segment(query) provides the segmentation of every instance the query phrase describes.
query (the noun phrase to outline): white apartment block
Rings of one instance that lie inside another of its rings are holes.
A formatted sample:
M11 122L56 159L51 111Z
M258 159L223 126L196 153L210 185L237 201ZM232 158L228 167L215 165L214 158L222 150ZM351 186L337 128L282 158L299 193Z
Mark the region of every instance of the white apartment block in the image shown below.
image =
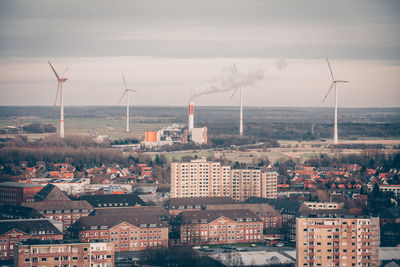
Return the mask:
M310 217L301 217L297 218L296 227L296 247L297 259L296 266L300 267L309 266L342 266L349 267L354 266L358 267L363 266L379 266L379 251L380 239L379 218L371 217L356 217L352 216L346 217Z
M192 197L205 197L228 196L238 201L242 201L252 196L273 198L277 197L277 172L263 172L259 169L233 169L229 166L223 166L218 162L208 162L205 158L193 160L190 162L179 162L171 163L171 198Z

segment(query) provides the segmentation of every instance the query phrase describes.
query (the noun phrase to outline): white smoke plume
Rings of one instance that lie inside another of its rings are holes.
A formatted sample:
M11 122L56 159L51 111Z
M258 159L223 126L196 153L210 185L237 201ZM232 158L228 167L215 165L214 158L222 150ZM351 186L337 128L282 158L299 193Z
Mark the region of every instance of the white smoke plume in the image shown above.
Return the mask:
M288 64L286 60L284 59L278 59L276 62L276 68L280 71L281 71L286 68Z
M190 100L202 95L216 93L221 92L225 92L236 89L240 86L252 86L258 81L264 78L264 69L258 69L251 71L246 74L236 72L235 68L232 64L232 66L224 67L219 75L212 78L204 85L192 91Z

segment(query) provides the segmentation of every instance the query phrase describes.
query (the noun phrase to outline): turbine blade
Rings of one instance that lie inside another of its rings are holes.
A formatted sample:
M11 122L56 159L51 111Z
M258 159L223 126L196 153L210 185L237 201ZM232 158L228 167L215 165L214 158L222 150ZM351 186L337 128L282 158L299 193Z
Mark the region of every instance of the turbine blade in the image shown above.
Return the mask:
M60 79L56 71L50 62L49 60L48 62L49 64L54 73L57 78L57 80L61 80Z
M240 87L239 85L234 91L230 98L229 97L229 101L232 99Z
M118 102L119 103L120 103L127 92L127 90L125 90L120 99Z
M333 71L332 70L329 62L327 58L326 60L329 67L332 78L333 81L334 79Z
M336 83L332 82L325 96L326 97L324 97L322 102L325 102L326 99L332 89L334 84Z
M122 73L124 84L125 91L127 88L126 87L126 83L123 71L122 72Z
M237 73L237 70L236 65L237 64L233 63L234 68L236 73Z
M55 108L57 100L60 88L60 82L58 82L57 87L56 95L54 105Z

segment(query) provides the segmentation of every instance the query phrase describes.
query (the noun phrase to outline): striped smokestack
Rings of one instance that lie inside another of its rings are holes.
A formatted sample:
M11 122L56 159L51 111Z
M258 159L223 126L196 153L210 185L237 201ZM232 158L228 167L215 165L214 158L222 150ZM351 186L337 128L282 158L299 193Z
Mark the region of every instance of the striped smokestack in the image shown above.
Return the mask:
M189 104L189 128L188 126L189 130L189 134L191 132L194 126L194 104L192 100Z

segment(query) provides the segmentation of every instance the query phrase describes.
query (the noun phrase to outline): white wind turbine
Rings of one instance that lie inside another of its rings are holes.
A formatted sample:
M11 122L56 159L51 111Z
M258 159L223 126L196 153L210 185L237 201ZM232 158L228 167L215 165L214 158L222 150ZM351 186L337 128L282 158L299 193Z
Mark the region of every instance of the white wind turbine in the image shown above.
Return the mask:
M119 103L120 103L125 95L126 93L127 97L127 101L126 114L126 132L130 132L129 123L130 118L129 117L129 108L130 103L129 92L137 92L136 90L130 89L127 88L125 79L123 71L122 70L122 74L124 83L124 87L125 89L119 101Z
M240 100L240 121L239 132L240 136L243 136L243 99L242 90L242 86L239 85L235 90L232 95L230 99L234 98L233 97L236 93L239 88ZM237 73L237 69L235 63L233 64L235 72Z
M56 77L58 81L57 88L56 96L54 106L56 106L58 95L60 90L60 126L59 133L61 138L64 138L64 97L63 84L68 78L59 76L54 68L50 62L49 60L48 62ZM63 72L61 76L62 76L67 72L69 68L67 67L65 71Z
M329 67L332 79L332 82L322 102L325 102L326 99L333 87L334 89L335 87L335 98L334 117L334 137L333 142L334 144L338 144L338 136L337 117L338 98L337 87L337 83L349 83L349 81L341 80L335 80L334 77L333 72L332 70L329 62L328 59L326 59L328 66Z

